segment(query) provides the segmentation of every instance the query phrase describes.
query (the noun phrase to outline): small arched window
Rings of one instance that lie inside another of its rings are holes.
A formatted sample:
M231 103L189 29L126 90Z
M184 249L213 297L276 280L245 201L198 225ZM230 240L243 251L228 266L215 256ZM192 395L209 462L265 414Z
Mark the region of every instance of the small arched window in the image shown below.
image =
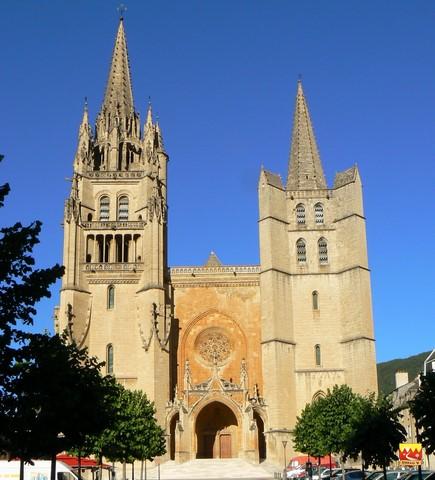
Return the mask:
M305 206L302 204L298 204L296 207L296 220L298 225L305 225L306 221L305 210Z
M128 220L129 212L129 201L128 197L124 195L124 196L119 197L118 202L118 220L121 221L126 221Z
M315 210L315 223L319 225L322 224L324 224L324 209L322 204L321 203L317 203L314 208Z
M327 264L328 262L328 247L326 239L322 237L322 238L319 239L318 244L318 249L319 263L322 264Z
M315 362L316 366L321 366L321 349L319 344L318 344L316 345L315 346Z
M115 289L114 285L110 285L107 290L107 309L113 309L115 304Z
M114 354L113 350L113 346L112 344L108 344L106 348L106 370L107 374L113 374Z
M312 402L319 400L326 397L325 393L321 390L318 390L313 396Z
M318 292L317 291L313 291L312 294L312 306L313 310L318 310L319 308L318 296Z
M108 196L102 196L100 199L100 215L99 217L100 221L107 221L109 220L110 210L110 200Z
M303 239L299 239L296 243L297 259L298 263L305 263L306 261L306 245L304 240Z

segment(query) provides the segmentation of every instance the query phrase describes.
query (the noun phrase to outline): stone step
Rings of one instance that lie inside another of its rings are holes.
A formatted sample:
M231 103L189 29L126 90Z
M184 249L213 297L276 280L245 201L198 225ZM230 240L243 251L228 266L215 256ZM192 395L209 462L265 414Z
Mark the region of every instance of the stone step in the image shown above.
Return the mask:
M167 480L228 479L232 478L237 479L272 479L277 469L273 466L265 464L255 465L241 459L196 459L180 464L170 461L164 463L160 465L160 480ZM158 467L147 468L147 480L158 480L159 476ZM136 476L135 480L140 480L140 476Z

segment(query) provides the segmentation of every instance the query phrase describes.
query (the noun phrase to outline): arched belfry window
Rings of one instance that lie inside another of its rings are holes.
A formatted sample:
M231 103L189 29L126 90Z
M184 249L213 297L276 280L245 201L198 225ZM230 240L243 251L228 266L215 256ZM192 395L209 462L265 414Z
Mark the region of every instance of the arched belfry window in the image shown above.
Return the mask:
M100 198L100 213L99 217L100 221L107 221L109 220L110 210L110 201L109 197L105 195Z
M317 225L322 224L324 224L324 209L322 204L321 203L317 203L314 208L315 212L315 222Z
M113 309L115 304L115 289L114 285L110 285L107 290L107 309Z
M328 247L327 242L325 238L321 237L318 242L318 249L319 263L322 264L327 264L328 262Z
M306 245L304 240L303 239L299 239L298 241L297 239L296 245L297 259L298 263L305 263L306 261Z
M312 306L313 310L318 310L319 308L319 296L317 291L313 291L312 294Z
M298 225L305 225L306 222L305 207L303 204L298 204L296 207L296 220Z
M113 374L114 355L113 346L112 344L108 344L106 348L106 370L107 374Z
M118 220L121 221L126 221L128 220L129 212L129 200L127 196L124 195L118 198Z
M319 344L318 344L316 345L315 346L315 362L316 366L321 366L321 349Z

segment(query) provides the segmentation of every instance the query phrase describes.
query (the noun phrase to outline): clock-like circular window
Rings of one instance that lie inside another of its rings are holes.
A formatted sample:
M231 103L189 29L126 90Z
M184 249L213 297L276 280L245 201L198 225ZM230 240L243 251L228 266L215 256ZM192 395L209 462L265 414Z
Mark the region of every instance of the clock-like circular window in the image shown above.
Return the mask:
M231 342L227 335L220 329L210 328L203 331L198 337L195 343L197 352L201 358L203 360L209 364L213 364L222 365L228 359L231 354L232 350Z

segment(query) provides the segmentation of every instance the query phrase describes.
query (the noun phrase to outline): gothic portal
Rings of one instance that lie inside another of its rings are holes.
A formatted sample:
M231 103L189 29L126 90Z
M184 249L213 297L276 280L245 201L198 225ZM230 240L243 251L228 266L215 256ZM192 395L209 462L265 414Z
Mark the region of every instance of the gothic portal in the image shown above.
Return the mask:
M56 321L56 330L65 332L106 363L106 371L128 388L141 389L155 402L158 420L167 432L167 458L183 461L196 458L220 458L239 457L255 461L265 459L283 465L282 441L290 441L297 414L309 402L335 384L347 384L360 393L377 390L370 279L367 256L361 182L357 166L337 174L331 188L326 183L302 85L298 83L287 181L284 185L279 176L262 169L259 178L259 211L260 265L223 265L213 251L204 265L173 267L167 265L167 156L161 129L149 108L143 125L134 106L123 20L120 20L103 103L92 130L86 106L79 132L71 192L64 206L64 275Z

